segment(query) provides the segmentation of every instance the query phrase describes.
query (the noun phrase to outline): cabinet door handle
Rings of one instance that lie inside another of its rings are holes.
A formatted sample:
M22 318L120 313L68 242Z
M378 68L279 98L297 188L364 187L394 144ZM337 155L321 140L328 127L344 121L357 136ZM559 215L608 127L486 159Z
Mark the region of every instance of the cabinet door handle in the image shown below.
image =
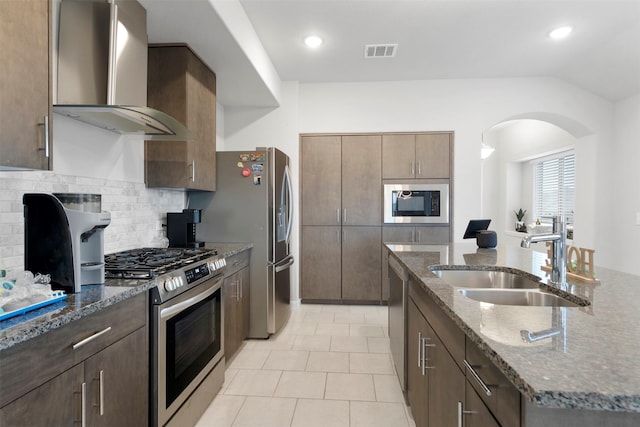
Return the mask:
M347 210L345 207L343 210L343 223L346 224L347 222Z
M492 392L487 384L484 383L484 382L475 370L473 366L469 364L466 358L463 362L468 371L470 372L473 377L483 390L486 395L490 397L491 395L492 397Z
M195 160L193 160L192 163L192 178L191 176L192 182L195 182Z
M340 208L336 209L336 220L337 224L340 224L341 220L340 222L341 218L340 213L340 209L338 209Z
M417 168L418 172L417 175L420 176L421 176L421 161L417 161Z
M463 427L463 416L466 415L471 415L477 413L476 411L464 411L463 408L463 403L460 401L457 402L458 412L458 418L457 416L458 421L457 426L459 427Z
M39 149L40 151L44 150L46 159L50 157L50 150L49 129L49 120L48 115L45 115L43 119L43 123L38 123L38 126L43 126L44 136L44 147Z
M422 333L420 332L418 332L418 361L417 365L420 369L422 361L422 353L423 349L422 344L423 340L422 339Z
M86 382L83 382L81 386L81 426L84 427L86 426Z
M239 299L242 299L243 297L243 282L242 277L239 281L240 291L240 295Z
M94 405L94 406L98 406L100 416L104 416L104 371L100 369L98 378L99 384L99 401L98 405Z
M90 342L107 333L112 329L111 327L107 327L107 328L88 337L73 345L72 344L72 349L75 350L85 345Z
M421 233L418 229L416 232L417 239L416 237L415 242L420 242L421 240Z
M412 176L415 175L415 164L413 160L411 162L411 174Z
M432 366L428 366L426 362L430 359L427 356L427 347L434 347L437 345L433 344L429 344L427 343L430 338L428 337L423 337L422 340L423 340L422 345L423 351L422 372L422 376L426 375L426 369L431 369L435 368Z

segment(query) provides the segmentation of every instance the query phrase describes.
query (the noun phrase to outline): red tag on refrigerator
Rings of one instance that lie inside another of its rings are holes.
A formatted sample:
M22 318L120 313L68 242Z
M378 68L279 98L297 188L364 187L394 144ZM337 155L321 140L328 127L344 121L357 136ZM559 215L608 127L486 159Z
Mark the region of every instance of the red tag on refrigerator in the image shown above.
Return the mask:
M245 177L249 177L251 174L251 170L249 168L245 167L244 167L241 172L242 176Z

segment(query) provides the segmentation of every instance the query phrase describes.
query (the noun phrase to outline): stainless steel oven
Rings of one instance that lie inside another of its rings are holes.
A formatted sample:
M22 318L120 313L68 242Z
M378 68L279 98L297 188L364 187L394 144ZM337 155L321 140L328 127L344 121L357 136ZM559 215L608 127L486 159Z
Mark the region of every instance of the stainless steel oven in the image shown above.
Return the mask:
M396 183L392 184L384 184L384 223L394 223L449 224L449 185L444 183L433 184L417 183L413 183L399 184Z
M222 291L224 258L217 256L215 250L205 249L150 249L129 251L105 257L109 277L132 278L148 278L154 281L156 286L151 289L150 326L150 418L152 426L177 426L194 425L223 385L225 367L224 352Z
M152 387L156 408L157 425L161 426L170 421L176 425L186 425L181 421L192 414L179 412L182 406L199 387L209 388L204 380L210 375L220 377L213 368L221 369L221 375L224 375L223 345L222 281L222 276L203 281L189 290L164 303L153 305L153 332L154 336L152 354L153 383ZM222 383L213 386L211 397L215 396ZM198 266L193 269L209 268L205 266ZM217 383L216 378L211 378L213 383ZM207 393L204 389L197 393Z

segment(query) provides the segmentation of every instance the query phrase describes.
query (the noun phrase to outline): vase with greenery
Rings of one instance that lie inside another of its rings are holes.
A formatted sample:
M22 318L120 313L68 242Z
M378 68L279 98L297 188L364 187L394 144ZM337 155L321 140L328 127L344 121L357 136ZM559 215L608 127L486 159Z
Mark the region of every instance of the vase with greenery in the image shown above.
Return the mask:
M515 230L518 232L526 232L526 226L524 222L524 218L527 211L521 208L517 211L514 210L517 220L515 224Z

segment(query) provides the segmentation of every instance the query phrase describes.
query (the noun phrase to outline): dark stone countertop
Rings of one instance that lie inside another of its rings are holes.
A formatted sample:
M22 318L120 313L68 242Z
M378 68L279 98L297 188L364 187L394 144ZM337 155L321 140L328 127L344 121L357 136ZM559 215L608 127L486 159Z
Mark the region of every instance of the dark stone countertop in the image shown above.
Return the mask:
M147 291L156 286L155 281L147 279L137 280L108 279L103 285L84 285L80 293L74 294L69 294L65 300L41 308L0 322L0 351L82 318L112 305ZM239 243L207 243L207 247L217 248L218 254L227 257L251 248L253 244Z
M576 408L613 411L640 412L640 369L637 362L640 351L640 277L602 268L595 267L595 276L601 282L588 284L570 282L569 291L576 297L589 301L590 305L582 307L539 307L496 305L483 303L464 297L456 289L433 274L430 268L437 265L476 269L495 269L523 271L538 276L545 284L548 280L540 267L545 264L546 254L523 248L499 246L495 249L479 249L474 242L437 246L386 243L386 245L422 287L482 350L524 395L536 406L548 408ZM558 328L561 332L553 337L529 343L522 339L520 330L539 331Z

